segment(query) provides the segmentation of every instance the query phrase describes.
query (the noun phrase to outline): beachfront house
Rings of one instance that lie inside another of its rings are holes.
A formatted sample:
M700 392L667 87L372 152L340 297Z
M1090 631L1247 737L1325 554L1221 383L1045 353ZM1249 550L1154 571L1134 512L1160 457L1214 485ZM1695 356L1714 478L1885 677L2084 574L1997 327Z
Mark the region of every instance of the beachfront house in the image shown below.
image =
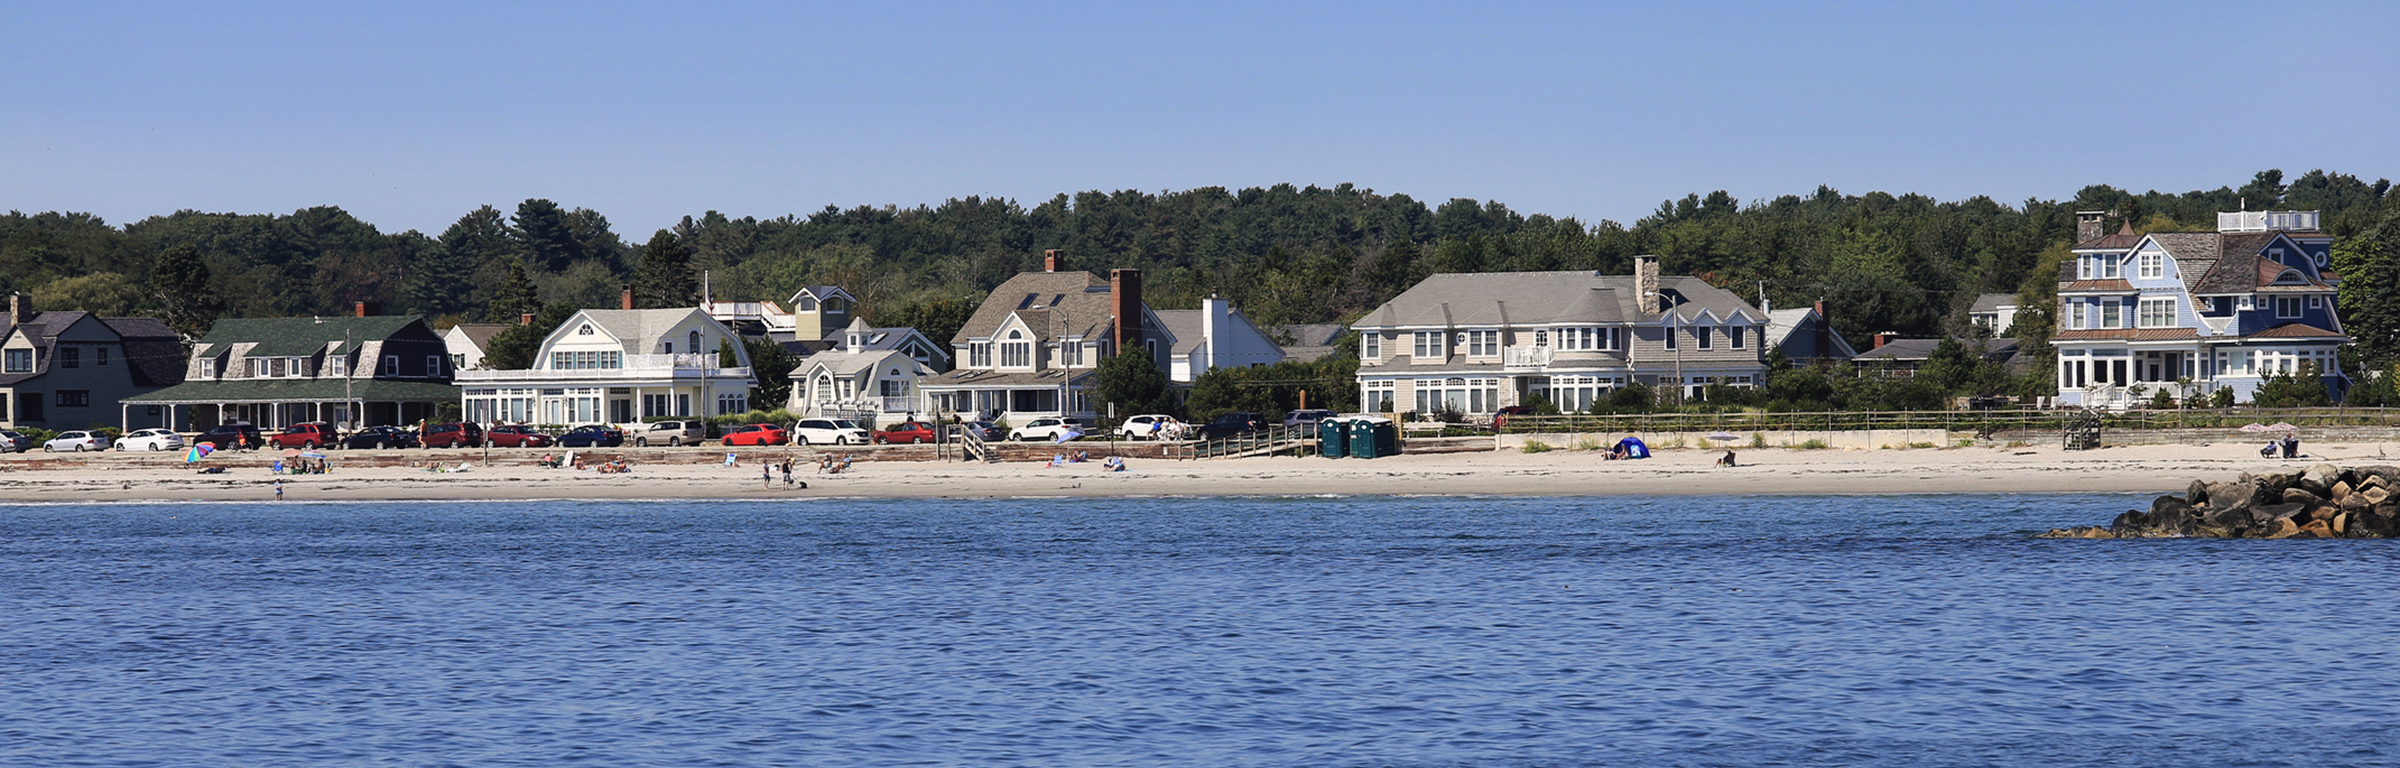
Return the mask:
M786 408L796 414L850 419L865 424L885 424L897 422L926 409L919 396L919 381L935 372L904 349L878 346L869 342L876 335L890 330L869 328L861 317L840 335L841 346L808 356L791 372L792 388Z
M1487 415L1538 396L1568 411L1584 410L1614 390L1635 382L1695 400L1711 382L1747 388L1764 381L1767 316L1736 296L1695 277L1661 275L1657 256L1636 256L1631 277L1581 272L1518 272L1433 275L1374 310L1350 327L1360 335L1360 411Z
M128 406L165 408L166 423L184 431L202 430L225 423L248 423L267 430L303 422L329 422L346 429L370 425L410 425L436 416L442 404L458 402L447 346L419 315L378 315L372 302L360 302L353 317L222 318L192 347L181 384L125 399Z
M474 421L569 425L607 423L629 428L651 419L743 413L750 410L749 391L753 381L746 351L733 334L699 308L633 310L630 290L621 309L585 309L574 314L543 340L530 370L468 370L459 372L465 418ZM730 349L732 361L721 360L721 349Z
M128 405L123 400L180 383L183 378L183 348L175 331L153 318L103 318L83 311L36 311L29 296L10 294L6 316L0 316L0 428L80 429L112 424L128 429L168 425L164 409L156 405Z
M2129 224L2114 234L2105 233L2106 212L2078 212L2078 235L2072 259L2060 266L2058 330L2054 333L2059 404L2120 409L2149 399L2160 389L2197 396L2228 388L2239 402L2249 400L2265 376L2314 370L2338 401L2350 385L2337 364L2337 349L2348 341L2334 303L2339 278L2326 270L2332 237L2319 229L2318 211L2221 212L2216 232L2134 232Z
M1219 368L1251 367L1279 363L1286 358L1285 350L1226 300L1213 296L1202 299L1202 308L1195 310L1157 310L1152 313L1175 343L1168 349L1166 362L1169 380L1181 384L1193 383L1199 373Z
M450 357L453 370L461 370L479 368L493 338L503 331L516 326L507 324L460 323L443 332L442 337Z
M1177 344L1141 298L1141 270L1118 269L1105 279L1085 271L1064 271L1063 255L1049 250L1042 271L1021 273L997 287L950 341L957 368L922 380L920 388L929 412L1003 419L1019 424L1040 417L1096 418L1099 406L1092 397L1099 361L1121 349L1148 349L1154 361L1162 361Z
M1858 354L1833 325L1821 300L1810 307L1794 309L1768 309L1767 338L1770 349L1781 352L1793 365L1826 365L1847 361Z

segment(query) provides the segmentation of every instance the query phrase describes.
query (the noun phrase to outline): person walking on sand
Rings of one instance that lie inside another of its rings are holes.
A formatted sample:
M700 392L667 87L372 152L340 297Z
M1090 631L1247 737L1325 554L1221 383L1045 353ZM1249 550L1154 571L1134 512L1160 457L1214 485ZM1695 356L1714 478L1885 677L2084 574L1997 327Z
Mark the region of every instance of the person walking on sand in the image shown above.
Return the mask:
M279 479L273 483L273 491L275 500L279 502L284 500L284 483Z
M760 463L762 474L762 489L771 490L773 478L772 479L773 462L763 461Z
M790 490L793 484L791 460L788 458L779 464L782 475L783 484L786 490Z

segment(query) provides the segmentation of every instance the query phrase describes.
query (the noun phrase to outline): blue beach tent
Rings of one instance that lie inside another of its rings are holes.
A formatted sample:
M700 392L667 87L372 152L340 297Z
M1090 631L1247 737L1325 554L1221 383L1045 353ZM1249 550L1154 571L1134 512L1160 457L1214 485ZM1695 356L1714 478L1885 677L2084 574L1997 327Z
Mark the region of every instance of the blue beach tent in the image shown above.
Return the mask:
M1622 458L1631 459L1645 459L1651 457L1649 450L1644 442L1637 438L1629 436L1620 441L1616 446L1616 451Z

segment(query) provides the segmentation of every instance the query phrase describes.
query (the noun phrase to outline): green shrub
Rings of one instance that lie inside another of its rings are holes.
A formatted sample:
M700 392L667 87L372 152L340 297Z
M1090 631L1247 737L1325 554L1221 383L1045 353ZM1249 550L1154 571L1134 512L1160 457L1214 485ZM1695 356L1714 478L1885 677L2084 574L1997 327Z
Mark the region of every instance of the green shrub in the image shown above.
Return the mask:
M1830 448L1829 444L1822 439L1812 438L1792 447L1799 449L1808 450L1817 450Z
M1555 450L1553 446L1538 440L1528 440L1522 447L1522 452L1529 454L1534 454L1543 453Z

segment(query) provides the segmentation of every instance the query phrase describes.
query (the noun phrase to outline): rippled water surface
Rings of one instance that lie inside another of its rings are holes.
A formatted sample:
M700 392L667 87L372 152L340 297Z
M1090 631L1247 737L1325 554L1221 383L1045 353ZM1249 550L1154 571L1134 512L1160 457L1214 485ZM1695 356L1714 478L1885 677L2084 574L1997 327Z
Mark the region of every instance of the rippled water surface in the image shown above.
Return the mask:
M2373 765L2399 763L2394 541L2079 541L2030 539L2040 529L2102 522L2142 501L2122 497L1939 496L1891 498L1331 499L154 505L0 507L0 765L1008 765L1080 766L2087 765Z

